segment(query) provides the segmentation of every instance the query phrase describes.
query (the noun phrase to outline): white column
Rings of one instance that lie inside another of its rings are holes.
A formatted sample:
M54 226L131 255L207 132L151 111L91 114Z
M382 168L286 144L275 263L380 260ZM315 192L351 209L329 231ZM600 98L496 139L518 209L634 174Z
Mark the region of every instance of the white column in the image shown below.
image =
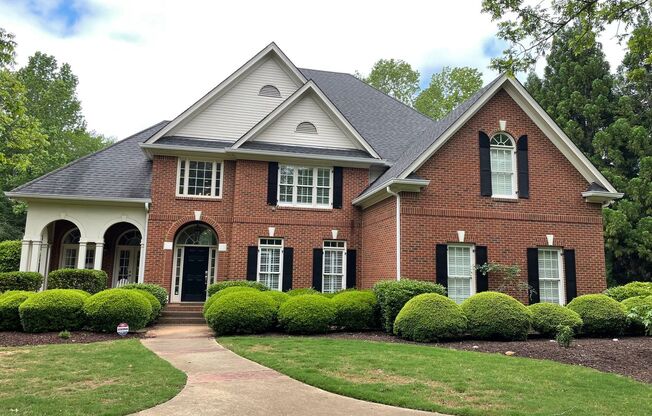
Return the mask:
M38 272L39 264L40 253L41 243L40 241L32 241L31 259L30 260L29 271L36 272Z
M87 247L87 242L85 241L80 241L79 245L78 256L77 269L84 269L85 267L85 263Z
M48 275L47 274L49 253L50 248L50 244L46 243L47 242L42 242L41 244L40 255L39 272L44 276Z
M94 270L101 270L102 268L103 254L103 249L104 243L102 242L96 242L95 245Z
M143 283L144 281L145 262L146 250L146 245L143 241L140 246L140 253L139 266L137 279L138 283Z
M20 264L19 270L22 271L28 271L29 265L29 253L30 249L31 241L24 239L22 241L21 251Z

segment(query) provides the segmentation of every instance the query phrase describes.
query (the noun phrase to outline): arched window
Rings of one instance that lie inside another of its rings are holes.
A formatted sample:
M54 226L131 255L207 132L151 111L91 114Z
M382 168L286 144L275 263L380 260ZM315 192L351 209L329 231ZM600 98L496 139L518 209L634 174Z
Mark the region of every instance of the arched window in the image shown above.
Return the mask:
M513 138L506 133L501 132L496 134L491 138L490 145L491 179L492 177L492 193L494 197L516 198L516 157L515 146Z
M258 95L261 96L276 98L281 98L281 96L280 92L275 86L271 85L264 85L260 90Z
M317 134L317 130L314 124L310 122L302 122L297 125L296 130L297 133L310 134Z
M133 229L125 232L120 236L117 242L117 245L126 246L139 246L141 243L141 234L137 229Z
M79 229L75 228L66 233L66 234L63 239L63 244L79 244L81 235Z
M196 224L184 228L179 234L176 240L176 245L194 245L213 246L217 245L217 238L214 231L206 225L200 224Z
M61 251L60 268L66 268L73 269L77 268L78 264L79 243L80 243L81 234L78 228L73 228L65 234L62 240ZM86 245L86 252L84 266L87 269L92 269L94 264L95 246L92 242Z

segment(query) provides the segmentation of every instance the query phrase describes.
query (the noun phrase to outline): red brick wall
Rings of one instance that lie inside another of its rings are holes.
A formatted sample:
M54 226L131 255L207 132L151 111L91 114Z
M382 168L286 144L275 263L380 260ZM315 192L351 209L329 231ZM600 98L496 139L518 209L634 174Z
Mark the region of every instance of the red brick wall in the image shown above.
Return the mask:
M391 197L364 210L362 217L362 265L360 287L369 288L379 280L396 278L396 198Z

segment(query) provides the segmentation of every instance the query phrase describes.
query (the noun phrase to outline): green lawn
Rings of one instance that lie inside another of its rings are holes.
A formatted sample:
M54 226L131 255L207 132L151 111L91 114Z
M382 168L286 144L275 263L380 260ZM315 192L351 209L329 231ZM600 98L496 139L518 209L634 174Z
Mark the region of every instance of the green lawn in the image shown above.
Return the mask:
M123 415L148 408L174 397L185 385L186 375L142 346L137 339L86 344L66 344L11 348L0 348L0 415Z
M244 336L219 338L218 342L245 357L286 374L296 379L332 392L365 400L410 408L462 415L652 415L652 386L620 376L599 372L591 369L548 361L414 345L351 340L302 337L266 337Z

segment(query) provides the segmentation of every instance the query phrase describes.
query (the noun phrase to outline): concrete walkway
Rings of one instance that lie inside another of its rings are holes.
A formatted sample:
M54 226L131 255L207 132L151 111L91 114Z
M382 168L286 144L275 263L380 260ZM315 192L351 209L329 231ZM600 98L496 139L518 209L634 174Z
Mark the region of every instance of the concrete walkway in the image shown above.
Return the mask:
M305 384L241 357L217 344L209 328L203 325L183 326L157 326L147 334L154 337L141 340L144 345L188 375L187 384L178 396L159 406L137 413L141 415L193 415L268 416L317 415L377 415L382 416L435 415L435 413L421 412L366 402L333 394Z

